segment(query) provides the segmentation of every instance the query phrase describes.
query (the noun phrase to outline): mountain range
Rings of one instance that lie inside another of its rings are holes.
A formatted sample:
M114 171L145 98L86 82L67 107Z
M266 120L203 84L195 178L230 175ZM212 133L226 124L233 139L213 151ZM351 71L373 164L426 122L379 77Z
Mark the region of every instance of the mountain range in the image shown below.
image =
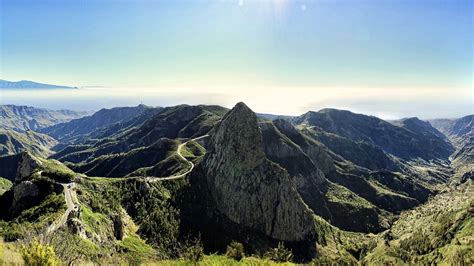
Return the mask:
M0 79L0 89L77 89L77 87L73 87L60 85L55 85L42 83L31 81L26 80L16 81L9 81Z
M46 119L43 112L12 112L0 118L4 128L0 135L0 175L4 179L0 205L6 211L0 215L0 234L8 241L38 234L46 235L63 260L102 263L138 263L182 259L195 261L192 255L201 248L209 259L224 259L238 242L257 265L266 259L328 264L441 263L473 262L472 238L474 234L472 219L473 137L472 115L452 120L442 119L426 121L414 118L389 121L344 110L326 109L293 117L256 114L244 103L238 103L231 109L211 105L159 107L140 106L103 109L93 114L76 113L77 117L65 117L65 111L49 112L51 119ZM26 117L46 121L33 128L25 125ZM70 209L68 199L71 193L75 206L81 207ZM9 111L20 107L9 106Z

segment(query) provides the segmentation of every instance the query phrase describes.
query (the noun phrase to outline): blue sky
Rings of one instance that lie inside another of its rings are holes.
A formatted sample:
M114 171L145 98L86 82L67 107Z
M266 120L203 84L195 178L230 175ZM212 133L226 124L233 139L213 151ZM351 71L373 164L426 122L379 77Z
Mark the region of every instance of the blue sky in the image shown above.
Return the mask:
M235 100L274 95L274 106L263 100L253 100L254 109L279 113L297 113L306 108L316 109L326 107L354 108L374 114L390 113L394 116L403 115L404 99L413 104L427 106L428 110L416 115L429 116L441 100L459 108L439 115L452 116L472 112L473 94L473 1L370 1L278 0L260 1L240 0L232 1L180 0L94 1L46 1L0 0L0 78L11 80L25 79L78 86L105 86L135 88L152 87L158 93L164 90L190 94L202 93L232 95L222 102L211 99L213 103L229 104ZM306 98L299 103L286 102L288 91ZM388 97L385 111L378 95ZM284 103L293 107L278 109Z

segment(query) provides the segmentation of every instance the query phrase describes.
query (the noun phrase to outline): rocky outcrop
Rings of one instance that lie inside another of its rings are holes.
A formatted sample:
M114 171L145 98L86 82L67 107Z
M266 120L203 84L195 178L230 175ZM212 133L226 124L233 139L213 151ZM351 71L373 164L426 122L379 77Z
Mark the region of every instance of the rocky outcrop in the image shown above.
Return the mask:
M122 219L120 215L111 215L111 217L110 217L113 223L114 231L114 235L117 240L122 240L124 236L124 224Z
M20 182L31 175L34 171L36 169L42 165L42 162L38 159L29 153L28 152L24 152L21 154L21 158L18 166L17 175L14 182L18 183Z
M315 238L315 229L312 212L302 200L291 180L288 172L278 165L267 159L263 149L262 134L258 125L256 116L244 103L238 103L231 111L226 114L220 123L216 127L208 146L208 151L202 162L202 167L211 195L218 211L234 223L257 231L277 240L292 241L301 241Z
M71 210L67 218L67 226L71 232L72 233L78 235L83 238L87 240L87 236L84 224L80 218L81 214L80 207L77 209Z
M30 205L30 202L40 196L40 191L37 185L30 181L24 181L14 186L13 193L13 199L12 203L11 210L12 213L16 213L20 210L21 210Z

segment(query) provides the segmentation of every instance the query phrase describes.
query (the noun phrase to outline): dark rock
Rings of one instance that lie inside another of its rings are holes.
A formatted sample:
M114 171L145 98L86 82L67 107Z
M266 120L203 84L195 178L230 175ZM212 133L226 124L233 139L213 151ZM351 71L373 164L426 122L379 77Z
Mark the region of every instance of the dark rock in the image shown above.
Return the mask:
M255 115L244 103L239 103L228 113L224 117L221 122L216 128L209 145L209 150L202 162L208 185L217 208L223 215L233 222L245 227L251 228L263 233L268 236L277 239L287 241L301 241L314 238L315 230L312 211L306 206L291 181L288 172L266 158L264 153L261 132Z
M14 182L18 183L31 176L31 175L34 171L35 170L42 165L42 162L38 159L29 153L27 152L23 152L18 166L17 175Z

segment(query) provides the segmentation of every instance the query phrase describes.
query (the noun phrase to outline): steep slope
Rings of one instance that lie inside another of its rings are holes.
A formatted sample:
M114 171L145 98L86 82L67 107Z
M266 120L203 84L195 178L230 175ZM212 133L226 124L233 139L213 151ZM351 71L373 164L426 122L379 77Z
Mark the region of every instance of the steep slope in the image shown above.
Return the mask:
M288 171L292 181L303 200L315 213L333 224L346 230L359 231L377 231L381 230L380 224L383 219L380 215L381 211L375 206L365 199L352 192L351 190L328 181L325 177L338 175L334 162L330 157L324 147L297 131L292 125L285 121L281 120L277 120L273 122L263 122L259 123L262 132L263 144L265 153L268 158ZM357 219L358 223L354 223Z
M447 133L452 127L453 124L456 119L429 119L431 120L427 120L432 126L445 135L448 135L448 133Z
M119 122L126 122L139 116L148 109L153 108L143 105L139 105L135 107L120 107L109 109L102 109L90 116L83 117L79 119L75 119L66 123L62 123L41 129L41 132L51 136L62 142L66 142L71 141L82 135L88 134L94 131Z
M419 158L426 160L447 160L454 150L452 146L444 139L437 136L429 135L425 135L421 132L410 130L404 127L395 126L385 121L375 117L357 114L347 111L332 109L324 109L318 112L309 112L292 120L296 125L314 126L318 127L327 132L336 134L354 141L363 141L379 147L386 153L391 154L405 160L411 160Z
M183 105L179 106L163 108L159 113L146 120L138 126L130 126L103 139L90 140L79 145L70 145L51 157L64 162L73 163L77 165L70 164L70 167L80 172L86 172L94 175L99 174L105 176L125 176L142 167L152 167L168 158L167 154L175 151L172 139L197 137L205 134L221 119L221 115L228 110L224 108L213 106L194 106ZM180 164L179 159L169 158L166 169ZM157 152L157 156L150 156L152 152ZM120 167L129 164L125 169ZM161 145L167 143L171 145ZM117 169L112 172L112 168Z
M398 166L396 161L388 155L379 147L367 142L361 141L354 141L349 138L343 137L333 133L329 133L316 127L310 128L302 127L303 132L312 138L324 144L329 149L343 158L357 165L374 171L381 170L397 170Z
M304 204L291 183L288 173L266 159L263 149L262 139L255 115L245 104L239 103L226 115L218 126L210 141L209 150L202 163L210 189L217 204L217 209L232 221L258 230L273 238L289 241L298 241L309 239L315 235L311 213ZM262 210L264 212L255 212L255 208Z
M416 117L411 117L413 118L407 118L391 122L394 124L407 129L413 132L421 134L425 136L425 138L431 139L436 138L442 139L446 139L446 136L441 132L431 125L429 122L420 120ZM450 147L446 147L447 150Z
M472 244L474 240L474 219L472 215L474 206L474 188L471 180L458 186L449 188L433 198L428 202L402 214L390 230L371 240L371 249L363 260L363 263L371 265L386 264L396 265L400 264L439 265L471 265L474 261L474 250Z
M6 105L0 105L0 129L21 131L30 130L28 129L36 130L45 127L65 122L82 117L88 114L87 112L80 112L68 110L51 110L26 106Z
M466 164L472 164L474 161L474 129L473 131L474 123L474 115L470 115L457 119L437 119L429 120L430 124L444 134L451 142L455 146L456 150L452 155L451 158L454 166L458 168Z
M190 178L191 187L185 196L187 205L183 209L184 215L191 221L188 226L197 227L202 232L204 241L217 242L221 239L230 237L251 242L254 246L256 241L266 240L256 240L257 236L301 245L299 252L308 255L312 250L311 246L316 234L312 211L308 208L299 195L291 180L288 172L266 158L263 147L262 134L259 128L255 114L243 103L239 103L224 116L213 132L207 146L207 153ZM229 234L211 237L208 230L225 230L225 226Z
M11 155L17 154L23 151L28 151L36 155L44 156L48 156L52 153L50 149L57 144L57 141L49 136L29 130L22 132L18 132L10 130L0 130L0 156Z
M21 154L14 154L16 155L0 156L0 176L9 180L13 182L14 181L17 174L18 167L17 167L21 158Z
M470 164L474 163L474 115L469 115L456 120L446 129L445 133L452 142L457 148L456 152L452 156L452 160L454 165L459 166L466 164Z
M178 144L173 140L162 138L155 143L147 147L138 148L127 152L110 155L104 155L96 158L91 161L74 165L70 164L71 169L77 172L80 172L92 176L117 177L123 177L135 171L140 168L153 166L166 159L176 151Z

